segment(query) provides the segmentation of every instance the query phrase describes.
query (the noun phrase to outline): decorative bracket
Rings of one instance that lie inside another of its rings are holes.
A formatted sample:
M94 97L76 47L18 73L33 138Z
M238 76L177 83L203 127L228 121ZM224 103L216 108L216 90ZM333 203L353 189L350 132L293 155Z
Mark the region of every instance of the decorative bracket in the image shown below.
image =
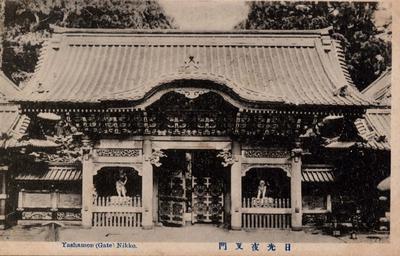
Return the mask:
M304 151L300 148L295 148L293 149L292 149L291 153L291 157L293 158L295 162L298 162L300 159L303 152Z
M154 150L149 158L149 160L151 164L157 166L155 167L159 167L163 164L160 163L161 158L166 157L168 156L161 150Z
M221 164L225 167L226 167L233 164L235 161L235 160L232 155L232 154L229 150L225 149L221 151L217 154L217 157L222 158L223 158L223 160Z

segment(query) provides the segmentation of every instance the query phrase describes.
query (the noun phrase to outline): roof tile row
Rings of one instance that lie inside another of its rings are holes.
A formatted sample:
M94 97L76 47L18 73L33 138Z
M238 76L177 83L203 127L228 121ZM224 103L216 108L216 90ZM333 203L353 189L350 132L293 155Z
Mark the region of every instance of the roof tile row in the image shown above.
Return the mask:
M322 32L306 33L292 32L284 34L265 31L265 34L197 34L167 33L163 34L151 33L107 33L103 30L97 33L76 33L67 29L65 33L58 34L45 45L35 77L24 90L25 95L22 100L31 101L84 102L98 102L104 100L137 100L143 98L153 89L168 82L184 79L191 80L195 79L217 81L244 99L253 101L272 102L301 105L367 105L372 104L349 84L341 67L342 61L338 59L336 45L332 40L330 50L322 44ZM346 96L334 94L338 89L347 86L350 93Z

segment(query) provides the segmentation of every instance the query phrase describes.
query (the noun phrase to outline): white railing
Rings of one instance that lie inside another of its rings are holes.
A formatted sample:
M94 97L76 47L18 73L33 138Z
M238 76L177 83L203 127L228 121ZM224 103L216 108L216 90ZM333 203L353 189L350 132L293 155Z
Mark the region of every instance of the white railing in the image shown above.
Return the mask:
M140 196L130 197L123 197L113 196L107 197L95 196L93 199L93 212L92 225L95 227L141 227L142 221L142 214L143 210L142 205L142 201Z
M93 212L93 216L92 225L95 227L141 227L142 223L142 213L128 212Z
M252 197L254 198L243 198L242 203L242 208L290 208L290 199L288 198L269 198L259 199Z
M242 216L242 227L246 229L285 229L290 228L291 224L291 214L261 214L247 213L243 213Z
M267 229L265 228L284 229L289 228L291 224L291 206L289 198L266 198L262 199L252 198L243 198L242 203L242 227L246 229Z
M126 207L142 207L141 196L129 197L107 196L109 197L94 196L94 206L98 206L102 207L109 206L114 206L119 207L117 206Z

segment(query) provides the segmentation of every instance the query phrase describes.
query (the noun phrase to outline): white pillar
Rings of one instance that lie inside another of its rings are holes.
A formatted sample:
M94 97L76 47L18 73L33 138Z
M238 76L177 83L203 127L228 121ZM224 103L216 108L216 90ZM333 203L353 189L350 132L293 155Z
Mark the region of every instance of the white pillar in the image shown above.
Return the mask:
M87 228L93 227L92 226L92 218L93 198L93 190L94 192L93 186L94 188L93 181L93 163L92 159L89 155L85 155L83 158L82 169L82 225Z
M142 227L145 229L149 229L153 228L153 216L152 212L153 202L153 169L152 165L150 161L150 157L152 153L151 141L147 139L143 140L143 159L142 182L142 204L143 208Z
M158 189L158 180L153 177L153 210L152 208L153 214L153 223L158 223ZM154 171L153 174L154 176Z
M291 171L291 202L292 214L291 218L292 230L297 231L302 230L302 202L301 179L301 167L302 163L301 159L302 149L298 148L292 150Z
M242 222L241 210L242 192L242 185L241 178L242 180L241 171L241 145L237 142L234 141L232 144L232 155L234 159L234 162L231 167L231 230L241 230Z

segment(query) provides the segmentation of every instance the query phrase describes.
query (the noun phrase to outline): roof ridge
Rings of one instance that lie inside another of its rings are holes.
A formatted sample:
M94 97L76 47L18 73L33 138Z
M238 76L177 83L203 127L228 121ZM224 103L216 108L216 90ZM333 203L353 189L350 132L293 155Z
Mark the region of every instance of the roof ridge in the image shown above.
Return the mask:
M72 28L62 27L54 25L50 25L50 28L53 29L54 33L59 34L73 33L80 34L84 33L95 34L156 34L160 35L177 34L192 34L196 35L203 34L207 35L208 34L225 34L229 35L236 34L241 34L268 35L268 34L275 35L273 34L302 35L306 34L309 35L327 35L332 30L332 26L320 29L308 30L245 30L191 30L169 29L143 29L121 28Z

